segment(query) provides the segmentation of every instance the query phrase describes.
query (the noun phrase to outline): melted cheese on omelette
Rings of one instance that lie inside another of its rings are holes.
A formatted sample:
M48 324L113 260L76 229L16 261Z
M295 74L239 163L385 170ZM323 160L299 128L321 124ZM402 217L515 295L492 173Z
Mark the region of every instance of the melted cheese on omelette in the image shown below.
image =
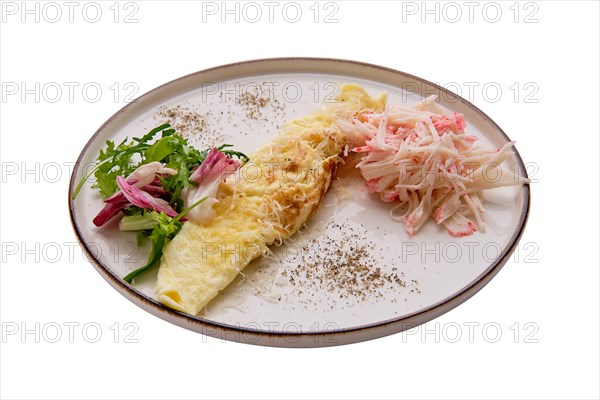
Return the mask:
M165 246L157 278L156 289L160 302L174 309L196 315L254 259L268 253L270 245L279 244L294 233L318 210L320 203L332 180L342 152L347 143L335 122L340 118L349 117L363 110L369 109L380 113L385 106L386 95L382 94L377 98L372 98L358 85L344 85L335 102L324 106L319 111L287 123L275 138L250 156L250 162L220 185L217 195L219 202L214 205L215 217L202 226L187 221L176 237Z

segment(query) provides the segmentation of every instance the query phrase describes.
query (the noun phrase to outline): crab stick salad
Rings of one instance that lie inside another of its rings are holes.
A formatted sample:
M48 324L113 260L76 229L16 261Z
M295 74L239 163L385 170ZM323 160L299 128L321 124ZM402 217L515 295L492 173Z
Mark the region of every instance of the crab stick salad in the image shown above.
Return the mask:
M529 179L519 178L499 167L502 162L513 157L512 148L515 142L509 142L500 148L487 149L477 144L478 138L465 133L466 123L462 114L447 111L436 103L436 96L431 96L411 108L389 105L380 113L366 111L355 116L350 120L339 120L338 125L354 145L351 151L363 155L357 166L366 181L366 186L370 194L378 194L383 202L397 203L389 210L392 220L403 222L406 232L412 236L431 218L438 224L442 224L452 236L468 236L477 231L485 232L485 211L483 205L483 190L529 183Z

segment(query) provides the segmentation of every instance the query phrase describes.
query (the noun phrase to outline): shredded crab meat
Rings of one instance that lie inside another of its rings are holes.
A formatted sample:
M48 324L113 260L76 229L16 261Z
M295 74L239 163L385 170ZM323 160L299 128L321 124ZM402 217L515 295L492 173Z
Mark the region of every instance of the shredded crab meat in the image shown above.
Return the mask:
M477 144L477 137L465 133L466 123L462 114L447 111L436 103L436 96L430 96L411 108L388 105L382 113L367 111L361 113L350 120L340 120L337 125L353 144L352 152L363 154L357 166L366 181L368 193L378 194L383 202L396 203L389 212L392 219L403 223L407 233L412 236L431 218L438 224L443 224L451 236L468 236L477 231L485 232L485 212L482 201L484 190L530 183L527 179L517 177L501 168L501 164L512 157L514 142L507 143L500 148L486 149Z

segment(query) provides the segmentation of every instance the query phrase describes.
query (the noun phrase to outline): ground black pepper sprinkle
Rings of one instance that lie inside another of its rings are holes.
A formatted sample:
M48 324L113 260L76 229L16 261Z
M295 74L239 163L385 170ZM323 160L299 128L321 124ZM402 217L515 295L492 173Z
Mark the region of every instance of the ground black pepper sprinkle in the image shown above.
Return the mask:
M245 122L250 122L247 120L259 121L271 121L275 117L281 117L285 116L285 104L280 102L279 100L269 95L269 91L267 87L259 84L258 89L255 94L251 91L246 91L240 94L236 99L236 103L243 107L247 119ZM269 105L270 109L266 110ZM265 95L261 95L264 93L268 93Z
M170 123L173 128L180 134L190 140L197 146L204 148L222 144L226 138L219 128L215 128L208 122L216 122L217 126L221 119L220 115L214 118L212 111L205 112L201 112L193 106L179 104L179 105L172 107L161 106L153 117L161 123Z
M163 118L172 125L172 127L182 134L193 134L203 132L207 126L206 115L188 106L180 105L174 107L168 108L164 106L160 107L155 117Z
M366 238L363 229L343 221L335 222L328 227L328 233L317 237L311 240L303 247L298 257L298 262L280 276L289 277L288 281L298 296L304 289L313 293L319 291L325 292L333 309L340 300L350 306L357 301L363 301L389 298L389 293L393 293L395 303L401 293L420 293L417 280L405 281L403 272L399 272L397 267L386 267L381 265L383 257L379 255L379 249L375 242Z

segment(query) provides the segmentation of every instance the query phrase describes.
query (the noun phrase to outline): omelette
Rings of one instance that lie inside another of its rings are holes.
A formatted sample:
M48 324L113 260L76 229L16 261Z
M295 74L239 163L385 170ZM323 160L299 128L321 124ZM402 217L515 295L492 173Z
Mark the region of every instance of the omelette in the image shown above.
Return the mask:
M226 288L251 261L269 253L269 246L281 244L298 230L317 210L334 177L338 163L342 161L341 155L348 143L347 138L339 130L336 121L342 118L348 118L364 110L382 113L387 99L385 92L374 99L359 85L347 84L342 87L335 101L306 116L294 120L283 126L277 136L250 156L250 161L220 183L217 193L217 201L212 207L215 216L201 225L189 221L185 222L176 237L165 246L158 273L156 287L159 302L179 311L196 315L222 290Z

